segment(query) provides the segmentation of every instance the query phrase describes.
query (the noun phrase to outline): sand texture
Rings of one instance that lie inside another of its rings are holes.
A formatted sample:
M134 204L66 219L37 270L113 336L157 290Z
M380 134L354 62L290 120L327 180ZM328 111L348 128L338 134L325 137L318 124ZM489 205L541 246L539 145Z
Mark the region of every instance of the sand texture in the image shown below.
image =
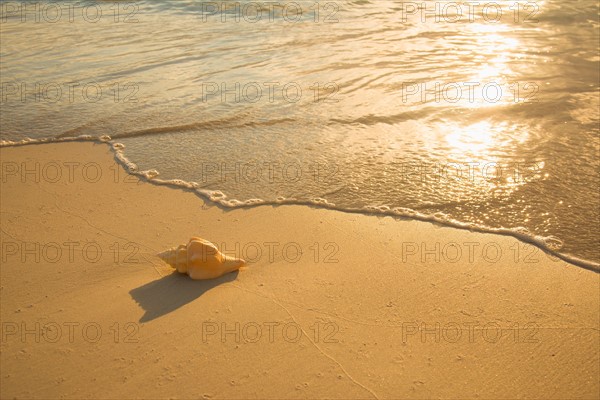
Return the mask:
M106 143L63 143L0 148L2 167L1 202L1 398L187 398L270 399L539 398L599 398L599 274L559 261L511 237L478 233L421 222L378 217L299 206L266 206L228 211L207 203L192 192L152 184L127 175ZM196 281L176 271L156 255L198 236L211 241L226 255L246 259L247 266L214 280Z

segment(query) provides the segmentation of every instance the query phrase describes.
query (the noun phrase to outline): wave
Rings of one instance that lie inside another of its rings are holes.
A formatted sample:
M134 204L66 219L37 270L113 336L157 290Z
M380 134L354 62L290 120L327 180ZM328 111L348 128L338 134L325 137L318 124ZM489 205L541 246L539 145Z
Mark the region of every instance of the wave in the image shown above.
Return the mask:
M239 118L233 117L227 119L222 119L211 121L206 121L180 125L156 127L125 132L111 135L111 139L115 139L128 138L151 135L157 135L171 133L178 133L199 130L203 129L208 130L220 128L233 128L262 127L297 121L295 119L289 118L272 119L264 121L251 121L243 123L232 124L231 121L239 120ZM81 128L76 128L57 136L57 139L66 139L81 138L88 135L77 135ZM53 141L49 137L46 141ZM29 141L34 139L25 139Z

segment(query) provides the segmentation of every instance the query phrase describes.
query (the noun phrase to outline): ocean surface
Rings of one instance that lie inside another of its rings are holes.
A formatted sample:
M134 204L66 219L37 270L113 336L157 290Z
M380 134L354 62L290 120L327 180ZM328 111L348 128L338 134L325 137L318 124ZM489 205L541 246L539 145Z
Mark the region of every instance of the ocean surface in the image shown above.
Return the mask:
M539 239L560 253L600 263L600 225L599 10L597 0L465 2L336 1L220 2L154 0L137 2L83 1L77 2L0 2L1 139L7 144L24 140L107 135L124 146L123 155L148 175L191 182L203 194L229 208L264 203L312 204L322 207L427 218L494 231L508 230Z

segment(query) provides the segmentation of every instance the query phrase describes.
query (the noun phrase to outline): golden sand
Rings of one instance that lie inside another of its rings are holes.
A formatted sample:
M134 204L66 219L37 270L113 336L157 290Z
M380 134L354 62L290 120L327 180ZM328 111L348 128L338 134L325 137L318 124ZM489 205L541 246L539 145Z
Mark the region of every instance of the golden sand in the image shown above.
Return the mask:
M338 399L459 398L599 398L599 275L555 259L511 237L470 232L432 224L297 206L225 210L206 203L192 192L159 186L128 176L114 160L114 154L106 144L62 143L0 149L3 171L1 187L2 266L0 271L2 335L0 361L2 398L334 398ZM249 267L214 279L198 282L176 272L156 254L190 237L209 238L225 256L245 259Z

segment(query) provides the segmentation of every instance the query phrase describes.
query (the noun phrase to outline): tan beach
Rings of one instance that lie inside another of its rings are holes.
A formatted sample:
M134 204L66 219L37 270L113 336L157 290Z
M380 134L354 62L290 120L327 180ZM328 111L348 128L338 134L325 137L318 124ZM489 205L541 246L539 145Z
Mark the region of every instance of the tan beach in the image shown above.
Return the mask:
M157 185L127 174L105 143L71 142L0 148L2 172L1 193L1 394L2 399L99 398L316 399L495 398L596 399L600 392L599 274L556 259L512 237L471 232L424 222L340 212L301 206L267 206L227 210L205 201L192 191ZM214 280L195 281L169 267L156 254L186 242L195 235L212 241L225 253L247 259L247 267Z

